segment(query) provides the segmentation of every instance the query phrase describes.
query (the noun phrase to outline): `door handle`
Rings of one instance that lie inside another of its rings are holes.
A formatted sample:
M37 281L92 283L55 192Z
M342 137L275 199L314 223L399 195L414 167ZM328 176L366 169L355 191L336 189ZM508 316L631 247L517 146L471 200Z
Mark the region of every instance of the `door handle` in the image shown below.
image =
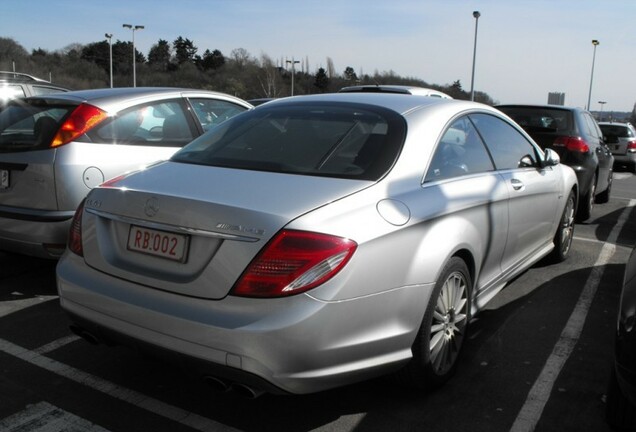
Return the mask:
M523 189L525 185L524 184L521 180L515 179L511 179L511 184L514 190L521 190Z

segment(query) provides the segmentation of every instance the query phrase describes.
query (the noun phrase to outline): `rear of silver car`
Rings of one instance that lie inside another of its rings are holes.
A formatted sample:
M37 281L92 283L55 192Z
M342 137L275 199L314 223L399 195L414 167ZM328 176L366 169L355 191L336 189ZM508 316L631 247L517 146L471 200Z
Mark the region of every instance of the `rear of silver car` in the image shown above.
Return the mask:
M626 123L600 122L599 126L602 130L605 141L612 153L616 164L628 166L633 172L636 172L636 130L633 125Z

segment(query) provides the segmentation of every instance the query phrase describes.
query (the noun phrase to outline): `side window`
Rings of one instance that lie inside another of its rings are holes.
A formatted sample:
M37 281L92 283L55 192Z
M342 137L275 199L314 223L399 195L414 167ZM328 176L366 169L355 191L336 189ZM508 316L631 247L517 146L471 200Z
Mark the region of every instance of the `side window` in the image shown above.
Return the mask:
M189 99L195 113L204 131L208 130L212 127L248 109L230 102L221 100L201 98L193 98Z
M113 119L89 132L89 136L93 142L135 145L170 146L181 147L193 140L195 136L188 121L182 104L177 101L163 101L137 106L117 114Z
M482 114L471 114L470 116L480 134L483 138L493 158L497 170L514 169L528 165L537 166L539 159L539 155L535 146L529 141L517 130L512 126L503 120L492 115Z
M590 114L586 113L582 113L590 133L592 137L597 138L595 139L600 139L602 135L599 130L598 126L595 121Z
M493 164L481 139L468 117L463 117L452 123L442 136L435 151L425 177L425 182L445 179L470 174L495 170Z

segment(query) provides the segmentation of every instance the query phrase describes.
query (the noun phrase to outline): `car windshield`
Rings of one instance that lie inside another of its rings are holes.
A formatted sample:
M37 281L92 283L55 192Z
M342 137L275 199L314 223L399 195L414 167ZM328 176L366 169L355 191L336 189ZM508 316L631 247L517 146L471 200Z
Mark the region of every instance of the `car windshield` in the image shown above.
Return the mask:
M509 107L500 107L499 109L505 113L526 130L543 131L567 131L572 129L572 117L570 111L556 108L536 107Z
M632 131L627 126L619 125L613 125L601 124L600 127L604 135L609 136L607 137L626 138L633 137Z
M48 148L61 122L75 106L70 106L39 104L35 102L27 103L23 101L14 101L0 112L0 152L12 152L38 150Z
M334 104L298 102L280 106L270 105L244 113L231 119L195 140L173 156L172 161L224 167L308 175L326 176L367 180L377 180L391 168L401 149L405 134L405 123L402 117L393 111L365 105L338 103Z

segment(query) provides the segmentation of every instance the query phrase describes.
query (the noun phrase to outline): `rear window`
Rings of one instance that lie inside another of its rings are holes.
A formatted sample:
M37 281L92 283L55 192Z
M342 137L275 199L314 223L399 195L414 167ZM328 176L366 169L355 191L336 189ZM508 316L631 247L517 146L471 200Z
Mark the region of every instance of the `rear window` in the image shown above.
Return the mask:
M46 104L38 104L34 102L29 104L20 101L9 104L5 109L0 112L0 153L38 150L48 148L62 121L76 106L57 106Z
M604 135L608 137L625 138L630 138L634 136L632 132L629 127L622 125L613 125L599 124L600 127Z
M528 131L538 131L555 132L568 131L574 129L572 125L572 115L570 111L556 108L555 109L542 107L502 107L497 108L512 118L515 122Z
M405 123L402 117L392 111L360 104L298 102L293 104L277 105L268 105L233 118L195 140L173 156L172 161L223 167L308 175L325 176L370 180L377 180L391 168L401 149L405 134Z

